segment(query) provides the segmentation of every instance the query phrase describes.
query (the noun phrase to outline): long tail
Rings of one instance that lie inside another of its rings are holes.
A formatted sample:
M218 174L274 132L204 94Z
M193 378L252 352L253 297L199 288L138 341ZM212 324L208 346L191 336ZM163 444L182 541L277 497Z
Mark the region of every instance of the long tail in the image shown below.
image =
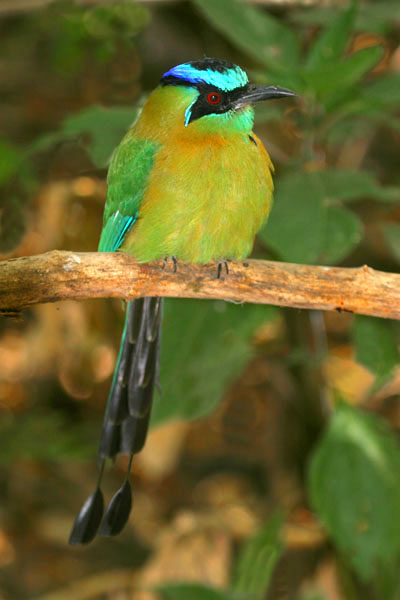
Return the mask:
M103 424L99 448L99 477L96 490L86 501L76 519L69 540L69 544L82 544L90 542L95 536L100 526L100 535L115 535L121 531L129 516L132 501L129 476L133 454L140 452L144 445L150 418L154 387L158 384L159 374L159 363L162 305L162 298L150 297L131 301L128 306L117 365L115 370ZM125 482L113 497L103 517L104 504L100 486L105 464L107 458L113 458L119 453L126 453L130 455L130 459Z

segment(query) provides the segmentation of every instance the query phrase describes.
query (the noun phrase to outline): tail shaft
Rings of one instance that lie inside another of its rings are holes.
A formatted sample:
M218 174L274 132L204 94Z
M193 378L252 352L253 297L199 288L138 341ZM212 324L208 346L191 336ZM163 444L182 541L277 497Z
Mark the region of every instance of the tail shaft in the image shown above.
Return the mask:
M162 303L162 298L154 297L132 300L128 305L127 313L116 370L114 375L103 425L99 449L99 458L114 458L117 453L137 453L142 449L146 436L150 417L154 387L158 382Z

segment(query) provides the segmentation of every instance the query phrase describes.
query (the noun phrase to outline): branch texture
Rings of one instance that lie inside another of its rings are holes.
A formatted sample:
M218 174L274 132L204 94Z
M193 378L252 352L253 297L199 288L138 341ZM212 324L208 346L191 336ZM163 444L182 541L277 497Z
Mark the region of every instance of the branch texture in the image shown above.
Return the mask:
M345 311L367 315L396 319L400 319L400 274L379 272L366 266L358 268L345 268L301 265L268 261L252 260L229 264L229 275L222 268L222 279L216 279L217 270L216 265L190 265L178 263L177 273L173 272L172 261L163 270L160 263L137 264L130 255L122 253L76 253L65 251L53 251L40 255L12 259L0 262L0 311L4 314L14 314L34 304L71 299L118 297L128 300L138 297L159 296L226 300L236 302L261 303L298 308Z

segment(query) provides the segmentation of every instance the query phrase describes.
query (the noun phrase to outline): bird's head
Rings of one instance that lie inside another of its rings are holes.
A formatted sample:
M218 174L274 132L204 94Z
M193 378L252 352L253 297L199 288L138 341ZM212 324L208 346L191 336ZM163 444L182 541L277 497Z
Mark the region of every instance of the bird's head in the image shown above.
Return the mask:
M182 124L188 131L208 133L215 132L221 133L228 132L237 132L246 133L252 130L254 114L252 106L255 102L295 95L292 91L276 86L266 86L250 84L246 73L238 66L232 63L214 58L204 58L204 59L181 64L170 69L163 76L158 89L176 100L176 106L185 108L181 115Z

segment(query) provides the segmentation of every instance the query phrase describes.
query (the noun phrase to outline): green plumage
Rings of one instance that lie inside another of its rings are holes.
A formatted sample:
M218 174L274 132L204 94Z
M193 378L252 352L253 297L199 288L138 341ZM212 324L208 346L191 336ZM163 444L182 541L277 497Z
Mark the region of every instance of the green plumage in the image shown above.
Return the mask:
M108 186L107 199L104 212L102 231L98 250L104 252L117 250L123 241L126 233L137 219L139 214L141 201L145 192L150 172L153 166L154 156L158 148L156 143L138 139L126 136L114 153L110 165L107 182Z

